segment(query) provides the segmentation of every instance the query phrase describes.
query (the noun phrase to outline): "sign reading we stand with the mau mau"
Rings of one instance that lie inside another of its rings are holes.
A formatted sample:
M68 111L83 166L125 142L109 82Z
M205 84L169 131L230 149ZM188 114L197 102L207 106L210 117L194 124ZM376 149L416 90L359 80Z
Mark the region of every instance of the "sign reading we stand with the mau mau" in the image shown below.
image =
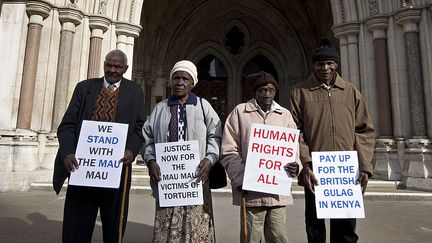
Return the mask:
M243 183L243 189L247 190L280 195L290 195L292 179L285 170L284 166L290 162L295 162L298 148L299 130L290 128L261 124L253 123L251 129Z
M313 170L319 185L315 187L315 192L317 215L318 218L364 218L365 216L361 185L356 183L359 175L359 165L356 151L330 151L328 152L312 152L312 158Z
M163 143L159 143L155 144L156 154L156 161L160 168L161 178L162 180L158 182L158 197L160 207L185 206L188 205L203 205L203 199L202 184L197 182L198 166L200 162L199 153L199 146L197 140L193 140L191 141L186 141Z
M122 165L119 161L124 155L128 128L128 124L92 121L84 120L81 129L75 155L79 165L79 169L72 172L69 181L70 185L111 188L118 188L120 184Z

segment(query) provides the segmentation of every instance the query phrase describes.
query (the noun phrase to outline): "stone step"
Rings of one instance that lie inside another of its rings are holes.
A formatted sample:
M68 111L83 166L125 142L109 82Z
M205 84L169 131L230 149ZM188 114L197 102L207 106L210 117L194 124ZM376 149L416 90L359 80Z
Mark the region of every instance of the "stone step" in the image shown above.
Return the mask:
M405 200L432 200L432 192L426 192L402 189L399 189L400 181L386 181L375 179L369 181L365 198L382 199L386 199L393 200L391 199ZM151 189L149 184L150 178L148 174L147 167L140 163L136 163L133 167L131 191L136 193L147 192ZM48 177L38 182L31 183L30 190L52 190L52 185ZM293 179L292 189L292 193L295 198L302 198L304 195L303 187L297 185L297 179ZM227 187L211 191L214 193L222 193L227 195L231 194L231 189L229 181Z

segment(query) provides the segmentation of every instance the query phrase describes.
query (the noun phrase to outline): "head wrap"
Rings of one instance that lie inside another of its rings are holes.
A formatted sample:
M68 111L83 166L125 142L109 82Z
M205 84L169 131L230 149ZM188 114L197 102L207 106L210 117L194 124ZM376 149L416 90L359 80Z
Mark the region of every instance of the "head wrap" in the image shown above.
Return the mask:
M198 82L198 75L196 66L190 61L186 60L183 60L176 63L175 64L170 73L170 79L172 82L172 78L175 72L180 71L184 71L188 73L192 78L195 87Z
M313 52L312 57L312 62L314 63L318 61L322 61L331 60L337 62L335 63L339 63L339 55L337 51L333 46L329 39L322 39L321 42L320 47L316 48Z
M272 74L263 71L259 71L261 72L254 73L247 76L246 79L247 84L250 86L250 90L253 92L255 92L259 87L264 86L268 84L273 84L278 91L278 84L274 78Z

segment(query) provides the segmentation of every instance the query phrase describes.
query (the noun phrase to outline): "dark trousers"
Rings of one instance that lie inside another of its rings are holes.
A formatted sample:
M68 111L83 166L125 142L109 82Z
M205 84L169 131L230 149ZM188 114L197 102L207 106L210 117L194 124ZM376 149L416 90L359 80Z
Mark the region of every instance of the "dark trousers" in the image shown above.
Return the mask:
M315 195L307 189L305 187L305 218L307 238L309 243L322 243L326 242L326 234L325 219L317 219L315 200ZM346 243L357 242L358 238L357 234L355 233L356 225L356 219L330 219L330 243Z
M121 243L123 237L127 221L129 199L129 195L131 172L130 174L131 166L127 170L123 169L122 177L119 189L103 188L76 186L68 186L66 194L64 209L63 226L62 235L63 243L91 243L94 228L98 211L100 211L100 218L102 222L103 240L104 243ZM124 178L126 174L126 179Z

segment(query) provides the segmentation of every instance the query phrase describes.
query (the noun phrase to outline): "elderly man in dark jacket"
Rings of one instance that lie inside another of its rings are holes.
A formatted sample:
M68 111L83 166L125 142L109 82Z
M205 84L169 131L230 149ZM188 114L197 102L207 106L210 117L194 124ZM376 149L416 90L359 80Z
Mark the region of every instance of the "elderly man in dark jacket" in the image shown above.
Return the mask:
M298 182L305 187L306 227L308 242L325 242L326 238L325 219L317 219L315 204L314 186L318 185L312 169L311 151L345 151L356 150L358 154L360 173L358 180L364 192L369 178L373 173L372 162L375 141L374 130L363 96L352 84L342 79L336 71L339 61L339 55L329 41L324 39L319 48L315 49L312 58L315 72L305 81L298 83L291 93L291 103L289 108L297 125L301 132L300 141L300 156L304 168ZM355 231L356 219L330 219L330 242L357 242L358 237Z
M83 120L89 120L124 123L129 125L124 156L120 161L124 164L119 189L76 186L68 185L64 208L63 231L63 242L91 242L95 221L99 209L103 227L103 236L104 242L121 242L126 225L128 209L128 201L131 178L131 164L140 150L143 140L141 130L145 121L143 92L139 85L122 77L128 68L126 55L121 50L113 50L107 54L104 64L104 77L86 80L78 83L66 112L57 131L59 142L59 149L56 158L53 179L54 191L59 192L66 178L79 167L75 154Z

